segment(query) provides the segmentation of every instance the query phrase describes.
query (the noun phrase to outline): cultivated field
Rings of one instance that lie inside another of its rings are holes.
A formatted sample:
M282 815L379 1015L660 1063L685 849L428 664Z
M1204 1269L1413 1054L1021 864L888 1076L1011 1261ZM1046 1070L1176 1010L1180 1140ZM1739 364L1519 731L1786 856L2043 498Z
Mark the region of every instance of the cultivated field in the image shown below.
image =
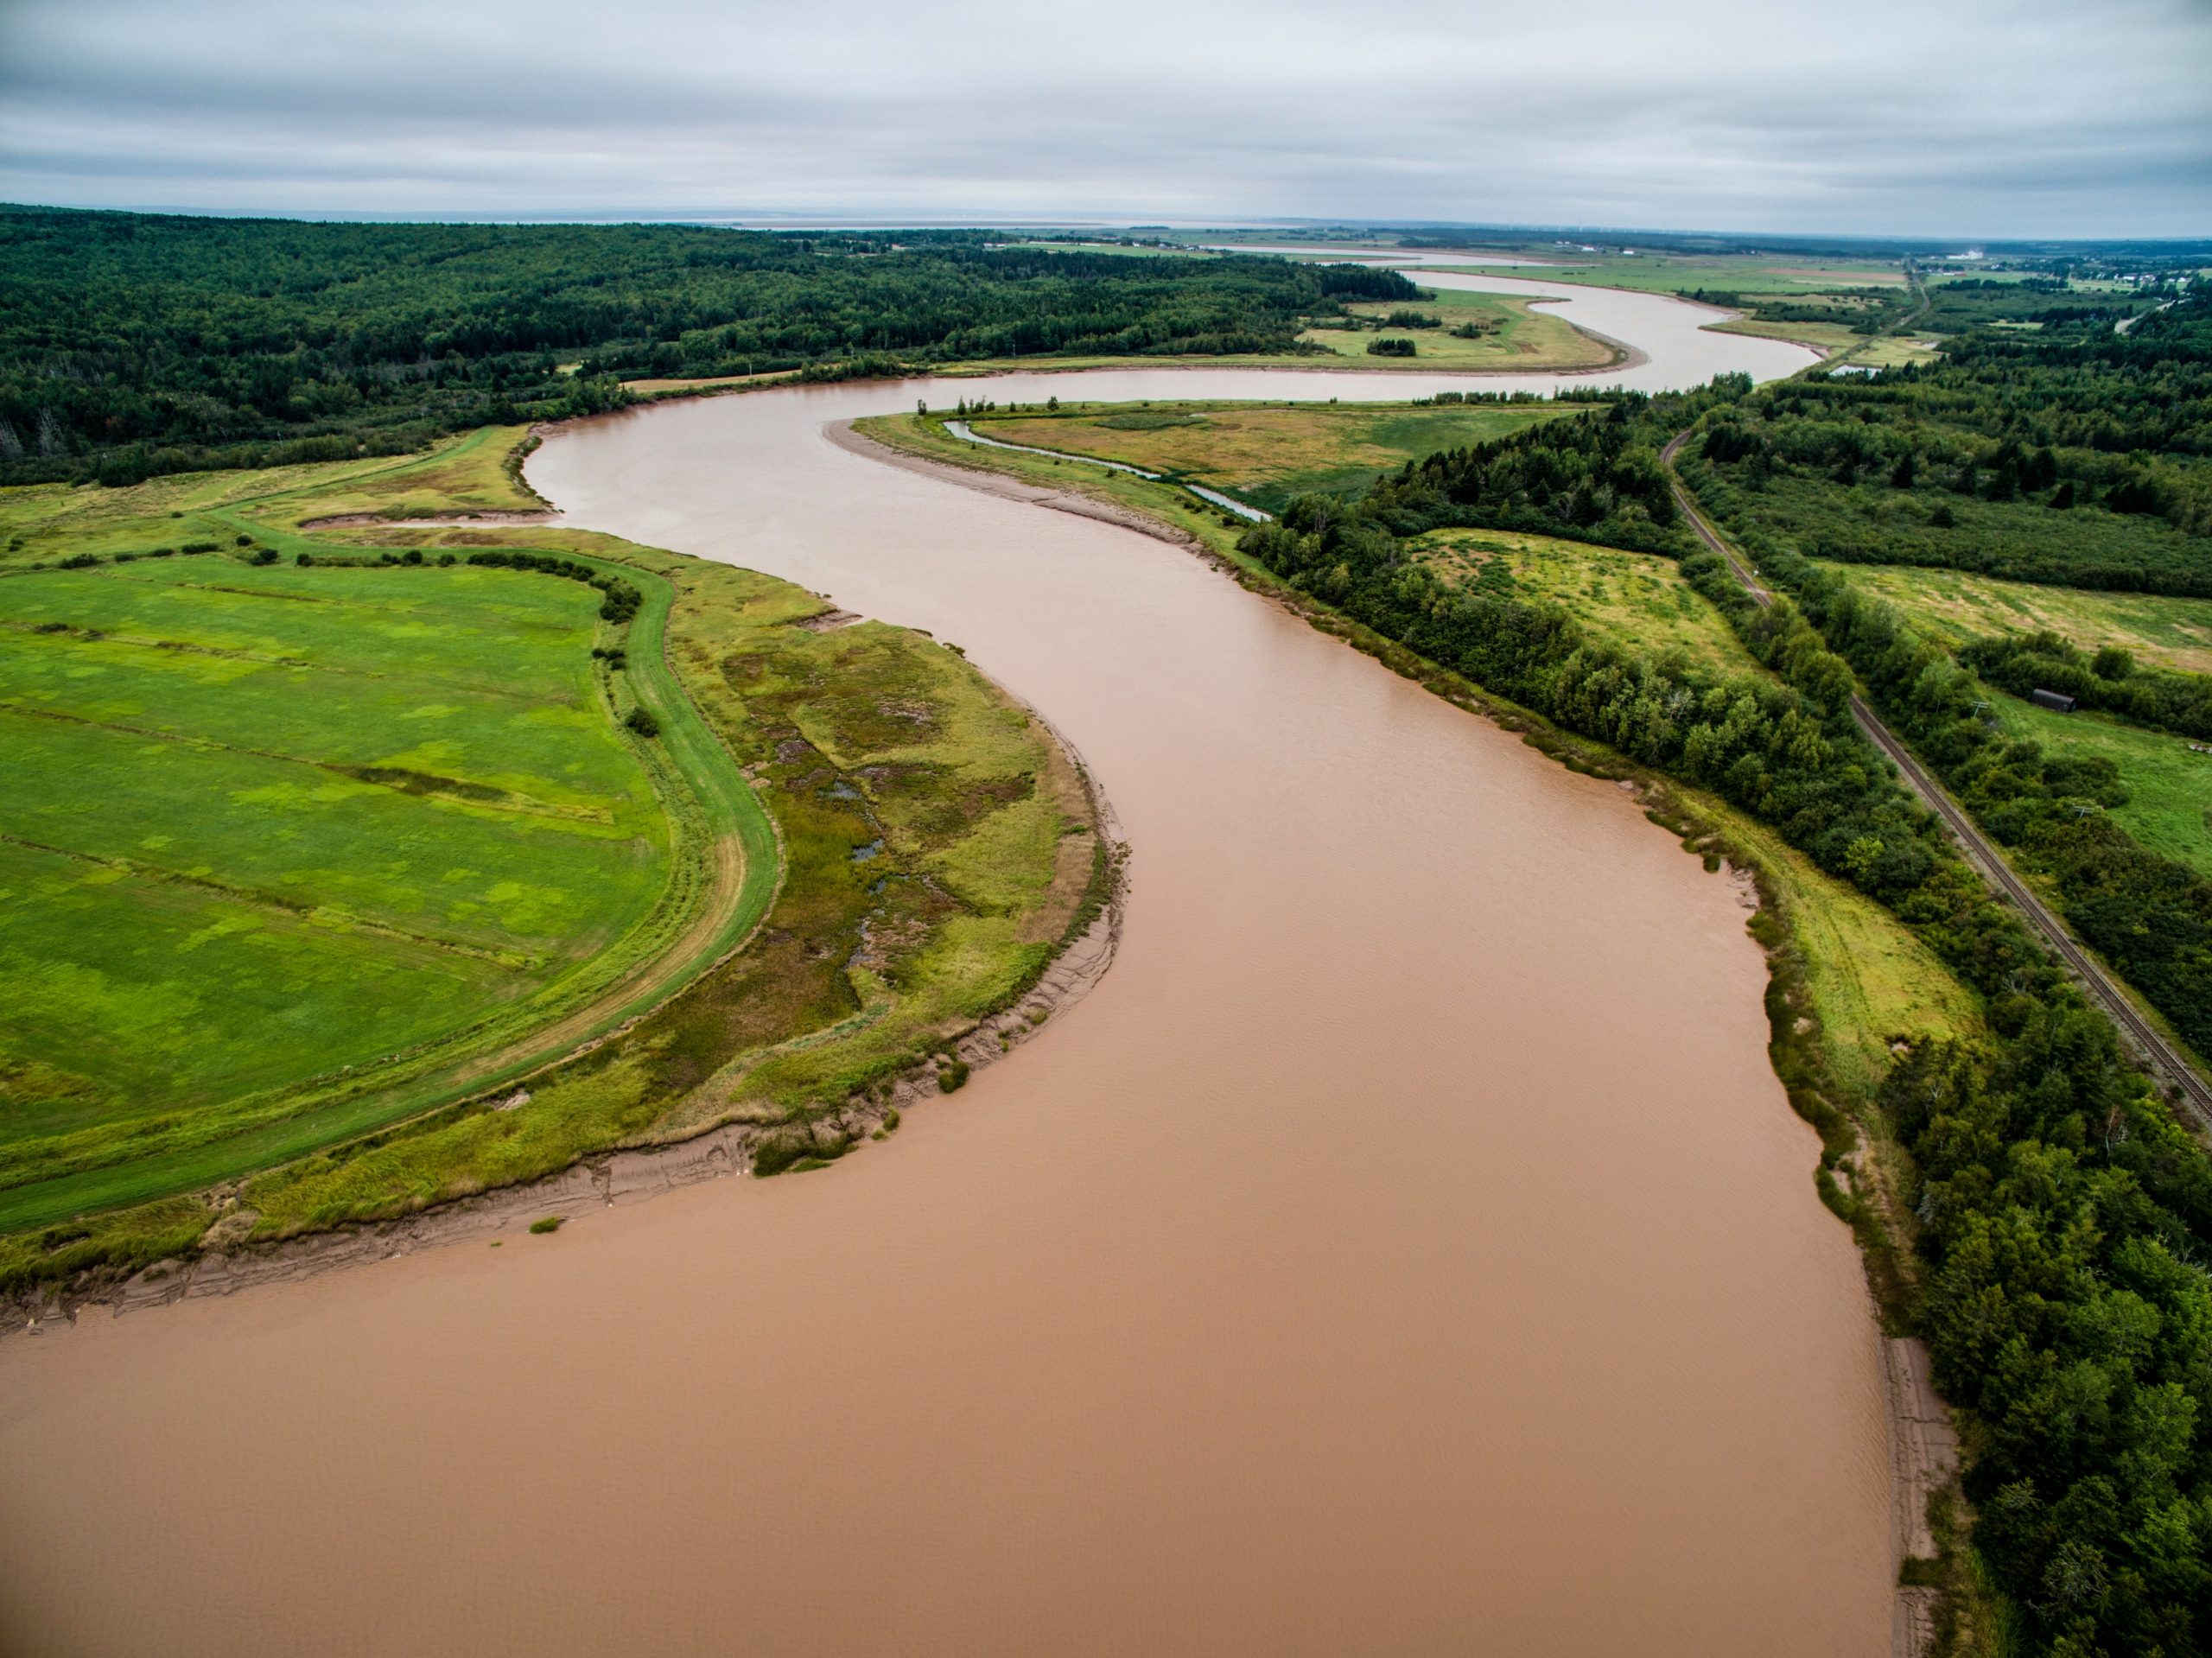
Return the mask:
M508 460L525 435L520 427L492 427L467 433L423 455L280 467L167 474L126 489L86 489L52 484L0 489L0 570L78 556L149 555L162 549L233 550L236 537L249 529L237 510L250 503L254 536L264 542L304 517L378 511L393 517L537 508L541 504L520 491L507 473Z
M12 900L0 912L0 962L12 988L0 1011L10 1109L0 1129L0 1181L10 1189L192 1148L353 1090L340 1079L474 1028L491 1038L557 1007L579 969L600 982L662 941L651 920L670 884L677 837L636 738L618 727L593 656L601 595L574 581L487 569L265 569L207 554L22 575L0 583L0 726L12 785L0 803L0 862Z

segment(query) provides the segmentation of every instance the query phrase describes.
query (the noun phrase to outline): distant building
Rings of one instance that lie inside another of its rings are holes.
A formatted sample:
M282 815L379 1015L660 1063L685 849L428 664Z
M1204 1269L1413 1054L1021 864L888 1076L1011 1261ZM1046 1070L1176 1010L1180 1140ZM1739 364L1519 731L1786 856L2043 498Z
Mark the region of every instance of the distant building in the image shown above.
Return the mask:
M2072 696L2042 689L2037 689L2032 691L2031 699L2036 705L2058 712L2069 713L2075 710L2078 700Z

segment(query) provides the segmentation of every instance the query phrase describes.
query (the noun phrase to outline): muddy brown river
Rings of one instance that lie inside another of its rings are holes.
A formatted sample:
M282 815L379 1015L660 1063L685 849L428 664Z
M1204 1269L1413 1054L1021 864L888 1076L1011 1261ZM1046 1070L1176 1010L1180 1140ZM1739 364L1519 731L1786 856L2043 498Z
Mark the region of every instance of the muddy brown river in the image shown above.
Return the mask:
M749 395L612 417L551 439L530 476L578 523L790 576L859 612L930 629L1055 719L1103 779L1136 852L1124 943L1105 981L1032 1045L832 1170L767 1182L727 1179L579 1217L556 1236L462 1245L0 1344L0 1648L14 1655L1135 1654L1867 1655L1887 1650L1892 1572L1882 1359L1851 1236L1815 1198L1815 1137L1790 1111L1764 1058L1764 969L1739 898L1608 785L1573 776L1153 539L879 465L829 443L825 422L912 406L915 386L845 385ZM1404 395L1389 378L1119 372L997 383L995 397ZM1704 335L1721 366L1787 366L1765 343Z

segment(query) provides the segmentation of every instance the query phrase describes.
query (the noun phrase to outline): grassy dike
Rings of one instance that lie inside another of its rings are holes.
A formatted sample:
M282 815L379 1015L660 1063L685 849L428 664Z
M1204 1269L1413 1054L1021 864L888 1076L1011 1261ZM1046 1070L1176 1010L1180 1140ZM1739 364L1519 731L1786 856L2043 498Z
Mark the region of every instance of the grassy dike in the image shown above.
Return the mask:
M1911 1216L1894 1201L1897 1147L1875 1101L1894 1044L1901 1040L1973 1039L1983 1029L1979 1001L1886 910L1823 873L1770 830L1713 797L1669 779L1433 664L1338 613L1318 596L1292 588L1236 548L1247 526L1169 486L1091 467L967 444L944 431L941 418L906 415L858 421L856 431L901 453L1075 496L1150 522L1256 591L1440 696L1491 720L1576 772L1618 781L1634 791L1649 815L1716 870L1725 861L1750 876L1759 901L1750 927L1770 957L1770 1054L1795 1108L1821 1133L1823 1151L1817 1178L1823 1200L1855 1229L1887 1329L1902 1331L1905 1288L1914 1269ZM1572 584L1554 596L1571 606Z
M272 1089L165 1100L152 1130L106 1096L79 1091L72 1134L121 1128L75 1167L0 1154L0 1289L73 1279L86 1292L151 1261L387 1217L552 1173L601 1150L677 1140L727 1122L746 1125L759 1168L831 1159L894 1125L891 1086L923 1075L979 1020L1021 999L1061 947L1096 918L1114 869L1081 774L1040 726L948 649L912 631L834 617L820 598L775 579L588 533L516 523L401 527L394 518L536 510L512 464L523 433L472 433L419 458L160 479L130 490L26 490L0 493L0 598L16 604L64 580L136 596L146 572L189 572L166 632L200 626L215 607L275 596L264 632L343 600L371 646L465 677L501 631L436 638L464 591L512 634L550 626L532 607L633 592L632 613L555 634L587 689L448 749L454 778L379 763L345 785L418 809L406 835L362 848L364 866L388 867L392 845L500 808L492 778L515 778L520 736L549 718L594 726L628 753L660 820L628 838L664 857L658 896L619 938L592 938L546 994L498 987L454 1029L334 1076L312 1063L337 1032L313 1006L291 1003L303 1074ZM295 678L315 641L293 638L282 671L241 648L237 672L201 691L226 730L270 717L270 705L316 710ZM54 1032L15 1028L0 1091L76 1061ZM35 984L63 933L31 926L6 936L0 981ZM125 941L181 980L197 964L137 936ZM223 648L198 637L169 640L164 660L198 661ZM518 554L565 565L563 575L467 562ZM331 929L342 952L382 934L342 923ZM292 746L359 736L297 727ZM497 859L512 835L474 845L478 861ZM107 810L94 794L75 803L86 817ZM387 678L391 660L353 666Z

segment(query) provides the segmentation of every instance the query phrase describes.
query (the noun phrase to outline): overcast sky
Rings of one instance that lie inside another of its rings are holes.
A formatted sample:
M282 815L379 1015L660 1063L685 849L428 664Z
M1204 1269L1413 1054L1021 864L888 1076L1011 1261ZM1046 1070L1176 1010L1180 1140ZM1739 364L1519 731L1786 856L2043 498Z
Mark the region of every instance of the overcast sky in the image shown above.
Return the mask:
M1120 0L1120 3L573 0L0 0L0 200L71 205L375 216L853 218L924 221L1072 218L1207 223L1302 217L1942 236L2212 235L2212 0Z

